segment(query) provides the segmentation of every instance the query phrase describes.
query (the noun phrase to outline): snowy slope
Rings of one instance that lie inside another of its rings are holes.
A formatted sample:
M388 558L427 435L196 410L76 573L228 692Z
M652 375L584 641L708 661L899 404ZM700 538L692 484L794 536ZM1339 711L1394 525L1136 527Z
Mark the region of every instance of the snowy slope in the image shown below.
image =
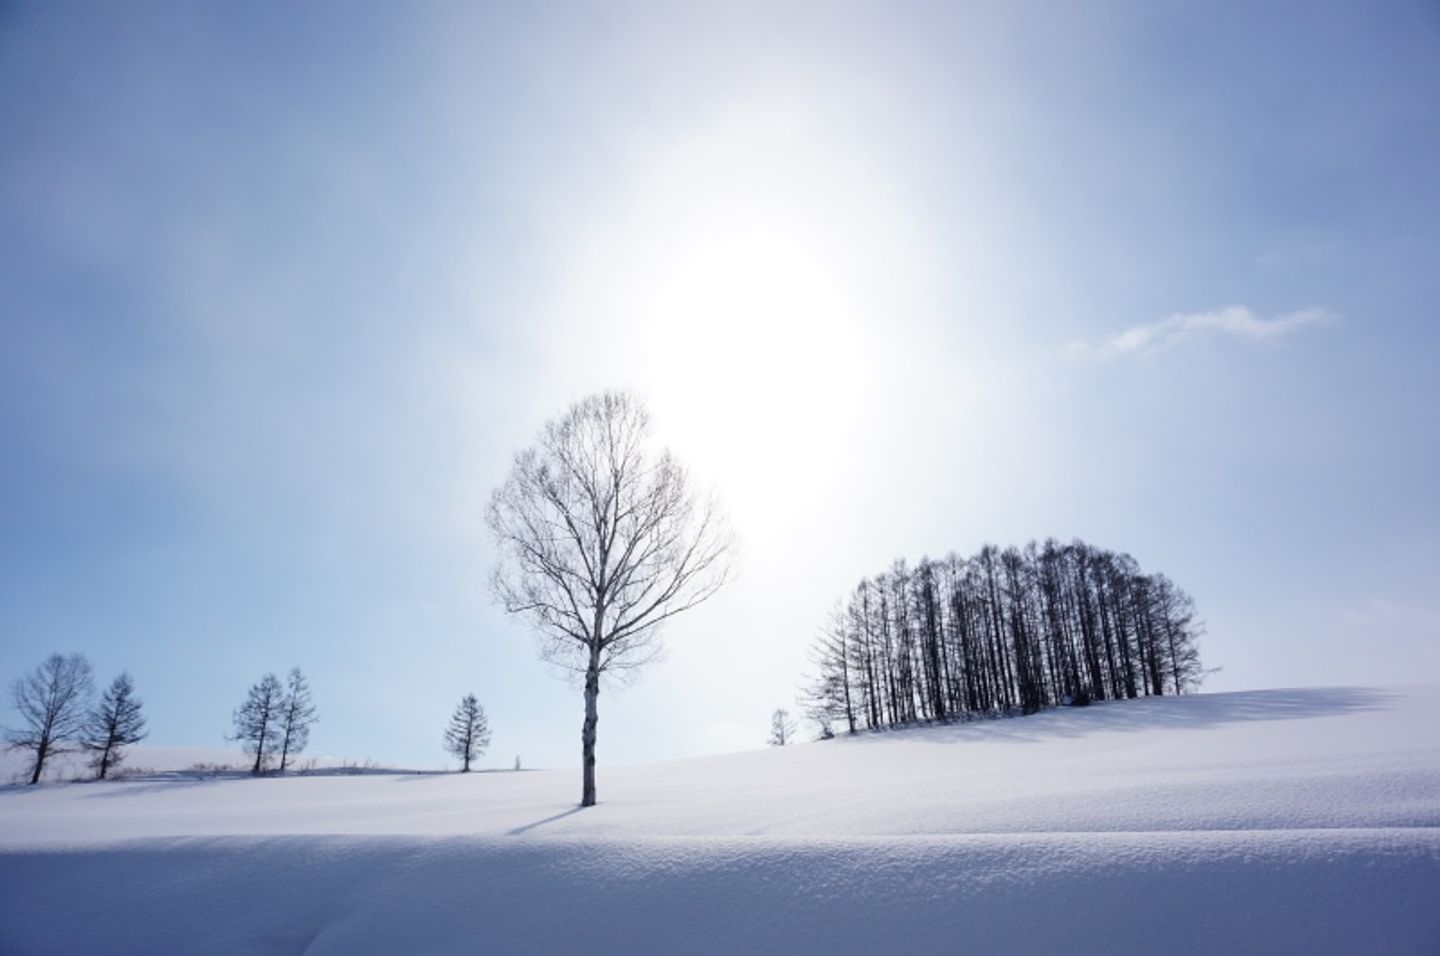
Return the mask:
M172 775L119 783L50 785L0 790L0 952L543 952L888 952L902 945L950 951L1209 952L1440 952L1440 692L1340 688L1270 691L1113 703L1003 721L930 728L640 767L600 768L601 806L576 812L578 773L559 771L219 779ZM77 895L98 901L81 926L71 917Z

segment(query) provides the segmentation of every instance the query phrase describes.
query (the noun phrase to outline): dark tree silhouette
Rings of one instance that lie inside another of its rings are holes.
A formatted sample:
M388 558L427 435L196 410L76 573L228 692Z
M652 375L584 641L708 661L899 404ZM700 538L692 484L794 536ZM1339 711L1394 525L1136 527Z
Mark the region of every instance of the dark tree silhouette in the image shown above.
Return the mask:
M596 803L595 754L601 676L636 668L657 656L660 624L712 596L726 580L730 543L714 504L698 501L684 470L668 451L653 446L648 413L634 397L609 391L583 400L543 428L534 445L516 455L509 477L492 497L487 519L501 550L501 560L492 578L493 591L508 612L525 615L541 637L541 656L583 680L585 714L582 726L582 807Z
M279 725L280 772L284 773L290 756L302 752L308 743L309 729L317 720L316 713L308 683L300 669L296 666L288 674L284 699L281 706Z
M9 748L29 751L32 758L29 784L39 783L46 761L52 756L70 751L83 732L93 688L90 664L82 654L60 655L51 655L29 675L11 683L12 702L23 722L23 726L6 729L5 737Z
M473 694L467 694L458 705L452 716L444 737L445 750L462 761L462 772L469 772L471 764L490 744L490 731L485 711ZM517 756L515 769L519 769L519 760Z
M231 739L241 741L244 752L255 755L251 773L257 776L262 773L279 746L285 701L285 691L279 680L272 672L249 689L246 701L233 714L234 734Z
M88 714L81 745L92 754L91 765L96 772L97 779L106 779L108 773L123 763L125 748L138 742L146 736L145 720L142 714L142 702L135 694L132 680L127 672L121 672L106 689L100 701Z
M924 558L914 569L899 561L887 572L861 583L817 639L812 650L813 674L801 689L807 715L823 729L843 718L849 730L900 725L913 722L1032 712L1061 704L1186 692L1203 676L1196 643L1202 632L1191 598L1164 576L1143 574L1134 559L1077 541L1065 546L1052 541L1003 550L988 544L969 560L952 555L939 562Z

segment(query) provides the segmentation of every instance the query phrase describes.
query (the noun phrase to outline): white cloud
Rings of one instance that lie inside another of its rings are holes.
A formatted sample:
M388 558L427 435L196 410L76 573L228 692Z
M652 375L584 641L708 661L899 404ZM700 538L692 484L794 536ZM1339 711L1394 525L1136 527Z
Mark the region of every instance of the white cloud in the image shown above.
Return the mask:
M1220 334L1251 341L1278 339L1310 326L1336 322L1338 317L1322 308L1310 308L1266 318L1258 316L1244 306L1231 306L1220 310L1189 314L1177 314L1149 324L1135 326L1111 335L1099 344L1076 342L1067 347L1067 354L1073 358L1103 361L1125 357L1150 355L1201 335Z

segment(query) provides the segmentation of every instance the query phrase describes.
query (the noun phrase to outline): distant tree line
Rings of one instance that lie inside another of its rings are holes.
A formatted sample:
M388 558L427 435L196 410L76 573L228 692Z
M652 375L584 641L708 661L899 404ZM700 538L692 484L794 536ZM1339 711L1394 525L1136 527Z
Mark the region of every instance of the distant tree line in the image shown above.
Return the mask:
M29 784L38 783L50 758L79 750L88 753L96 779L105 779L123 763L127 748L146 737L146 721L130 675L122 671L96 700L91 666L84 654L51 655L31 673L11 683L11 699L21 718L19 726L4 728L5 746L30 753ZM310 687L301 669L293 667L284 682L271 672L249 688L245 701L232 713L232 739L251 757L249 772L257 777L273 769L284 773L308 744L310 728L319 720ZM474 694L467 694L458 705L444 736L445 750L460 759L466 772L491 742L486 712Z
M814 672L802 691L807 715L819 725L822 738L838 727L850 731L992 715L1027 714L1061 704L1182 693L1195 687L1202 674L1196 642L1202 631L1191 597L1162 574L1144 574L1134 558L1077 541L1065 545L1050 540L1002 550L990 544L969 558L922 559L913 569L900 560L887 572L865 580L838 606L813 648Z

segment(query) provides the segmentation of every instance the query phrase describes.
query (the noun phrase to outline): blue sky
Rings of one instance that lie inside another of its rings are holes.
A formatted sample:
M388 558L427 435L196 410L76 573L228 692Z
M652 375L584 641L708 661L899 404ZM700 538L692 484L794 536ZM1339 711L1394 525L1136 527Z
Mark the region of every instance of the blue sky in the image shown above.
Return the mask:
M536 660L531 637L490 603L483 509L514 451L573 399L606 386L633 389L651 405L661 434L726 503L741 542L739 576L718 599L673 622L667 660L601 698L601 762L641 760L760 745L771 708L792 703L808 643L834 599L893 560L1054 535L1127 551L1192 592L1208 625L1209 689L1440 680L1440 386L1435 382L1440 284L1440 11L1416 4L886 4L248 5L6 6L0 34L0 679L16 678L53 650L86 652L103 678L128 667L148 705L154 743L218 744L246 687L268 670L306 669L321 711L312 751L432 766L448 711L472 690L491 711L495 763L573 764L580 697Z

